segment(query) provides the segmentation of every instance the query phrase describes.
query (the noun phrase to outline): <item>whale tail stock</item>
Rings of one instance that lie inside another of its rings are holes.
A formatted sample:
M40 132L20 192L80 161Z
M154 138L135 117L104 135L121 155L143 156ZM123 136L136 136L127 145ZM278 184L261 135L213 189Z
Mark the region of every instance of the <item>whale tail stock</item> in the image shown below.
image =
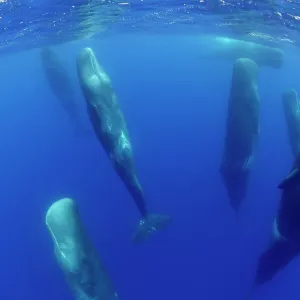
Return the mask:
M171 221L171 217L169 216L157 214L150 214L145 218L141 220L140 220L137 231L133 237L133 243L137 244L137 243L141 242L146 239L150 236L152 235L158 230L164 229L170 222Z

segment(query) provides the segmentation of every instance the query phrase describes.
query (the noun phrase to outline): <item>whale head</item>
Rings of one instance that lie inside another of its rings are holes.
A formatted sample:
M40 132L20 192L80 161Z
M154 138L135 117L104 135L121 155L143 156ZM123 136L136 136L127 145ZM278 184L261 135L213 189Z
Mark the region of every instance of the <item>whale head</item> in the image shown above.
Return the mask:
M73 200L69 198L63 198L53 203L47 211L45 221L48 229L52 237L54 245L56 256L63 270L69 273L77 273L80 268L81 252L81 248L78 242L78 237L81 231L78 222L79 218L78 216L77 207Z
M79 81L84 93L85 93L89 102L93 102L94 97L91 96L97 96L101 95L106 92L107 88L111 89L111 82L109 77L103 69L99 64L95 55L92 49L87 47L82 50L77 57L76 61L77 65L77 73ZM95 102L90 104L96 104Z

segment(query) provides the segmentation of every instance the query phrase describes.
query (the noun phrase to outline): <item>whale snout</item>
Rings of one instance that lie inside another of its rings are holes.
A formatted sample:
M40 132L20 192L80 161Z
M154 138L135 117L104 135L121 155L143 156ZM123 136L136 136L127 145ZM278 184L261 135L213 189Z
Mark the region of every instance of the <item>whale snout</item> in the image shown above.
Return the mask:
M66 233L66 230L70 230L71 227L73 227L71 222L75 217L76 210L76 206L73 200L69 198L64 198L55 202L51 205L47 211L46 216L46 224L47 226L51 231L54 236L59 237L61 236L63 232Z
M87 47L80 52L77 57L77 72L80 83L83 88L89 90L89 93L99 94L101 89L104 87L111 86L110 79L100 64L99 64L94 52L92 49Z
M87 47L82 50L77 57L77 69L79 77L81 81L85 82L91 79L92 76L96 76L97 74L97 60L94 53L92 49Z
M87 47L83 49L79 56L78 56L81 61L81 64L83 64L90 67L90 72L95 73L95 67L94 69L97 60L96 59L95 55L92 49L88 47Z
M80 238L80 224L79 217L77 211L77 207L72 199L68 198L63 198L53 203L48 210L46 214L46 225L50 233L56 250L56 254L61 264L64 269L70 272L75 272L79 269L80 247L78 238Z

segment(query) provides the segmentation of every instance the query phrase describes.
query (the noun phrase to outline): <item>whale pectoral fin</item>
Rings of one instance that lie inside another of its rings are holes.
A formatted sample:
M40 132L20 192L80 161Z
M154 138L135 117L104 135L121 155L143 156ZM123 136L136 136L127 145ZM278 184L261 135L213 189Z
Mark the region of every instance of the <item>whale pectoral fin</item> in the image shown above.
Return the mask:
M294 168L289 174L278 186L278 188L283 190L287 188L293 184L294 184L297 179L300 179L300 170L298 168Z
M146 219L142 219L139 223L138 229L134 236L133 237L133 243L137 243L141 242L150 236L158 230L160 230L164 228L169 224L171 220L170 216L161 215L157 214L149 214Z

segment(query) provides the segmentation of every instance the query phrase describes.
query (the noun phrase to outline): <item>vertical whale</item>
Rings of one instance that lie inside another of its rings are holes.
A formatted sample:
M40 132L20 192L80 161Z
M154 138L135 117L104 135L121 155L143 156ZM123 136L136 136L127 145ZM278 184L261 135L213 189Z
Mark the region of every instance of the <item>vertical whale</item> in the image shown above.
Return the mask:
M300 142L300 105L297 93L294 89L292 89L285 91L282 95L282 100L287 129L289 141L293 156L296 157L299 148Z
M273 223L273 230L271 236L271 243L265 251L260 255L258 266L256 271L254 284L255 286L267 283L295 257L300 251L300 164L300 157L299 153L300 137L300 119L299 102L297 92L293 89L289 89L282 93L282 103L286 122L289 141L294 160L292 168L288 175L278 186L281 190L281 197L279 209Z
M228 103L228 107L224 145L222 158L219 170L226 188L230 201L232 207L237 211L243 199L246 195L249 177L251 171L255 148L259 134L259 98L257 86L258 67L254 61L246 58L240 58L234 63L231 89Z
M93 246L83 225L76 205L72 199L64 198L53 203L47 211L45 221L53 241L56 259L65 276L67 282L76 300L119 300L118 296L102 264L99 259L97 252Z
M279 209L273 224L272 241L268 248L260 256L254 282L255 286L263 284L271 280L272 278L298 255L300 251L300 153L298 152L291 170L287 177L277 186L281 191L281 197Z
M84 133L89 131L83 127L83 123L81 119L79 106L76 101L76 97L74 88L74 84L71 79L68 72L59 58L53 49L49 47L43 47L40 52L43 70L52 91L62 107L68 115L71 121L74 125L78 133Z
M166 226L170 222L170 217L156 214L150 214L147 208L143 190L137 175L134 160L132 147L126 123L118 102L116 94L113 89L110 78L99 64L92 49L90 48L84 48L77 57L77 73L81 88L86 101L88 114L98 139L103 147L115 170L125 185L136 205L142 218L139 224L137 232L133 239L134 243L143 240L157 230Z

